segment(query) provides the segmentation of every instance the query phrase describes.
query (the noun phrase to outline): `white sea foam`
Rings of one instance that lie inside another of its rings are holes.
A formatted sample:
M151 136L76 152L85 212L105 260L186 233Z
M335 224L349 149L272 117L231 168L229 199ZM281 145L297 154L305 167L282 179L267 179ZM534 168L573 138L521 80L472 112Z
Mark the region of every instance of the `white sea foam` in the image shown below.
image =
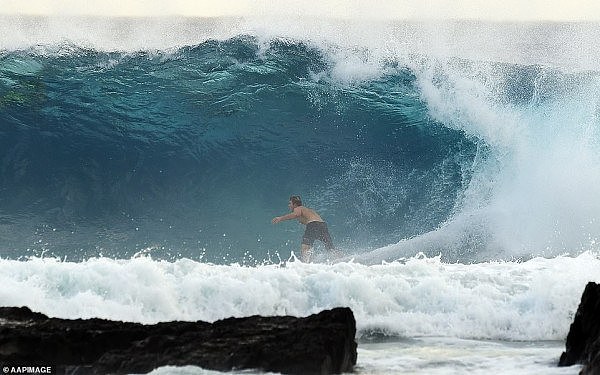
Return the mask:
M441 375L461 373L478 374L488 374L492 373L530 375L545 374L575 374L580 370L581 366L557 367L557 359L563 349L563 344L558 342L547 342L534 344L528 343L511 343L492 341L451 339L430 337L391 343L359 344L357 372L374 375L395 374L420 374L429 375L434 374Z
M184 259L173 262L157 261L144 257L128 260L92 259L79 263L37 258L26 261L0 260L0 281L4 287L0 292L0 306L27 306L50 316L66 318L83 318L96 317L148 323L170 320L194 320L213 321L231 316L266 315L286 315L303 316L337 306L349 306L355 313L359 335L383 334L404 337L427 336L513 340L561 340L565 338L585 284L589 281L600 281L600 259L591 252L574 257L562 256L551 259L538 258L525 262L492 262L472 264L444 264L438 258L414 257L401 262L369 266L348 262L333 264L304 264L299 262L251 267L206 264Z
M406 247L429 248L437 244L442 252L449 248L460 249L466 247L460 242L473 241L472 249L479 254L475 259L492 259L496 257L525 256L529 254L551 256L568 251L579 252L594 248L600 237L600 227L596 219L600 204L594 187L600 183L600 135L598 131L597 104L600 97L600 81L592 75L578 78L568 78L550 69L535 73L536 84L529 100L522 103L506 103L501 94L511 82L505 72L492 72L492 66L485 64L467 68L450 64L441 64L423 68L418 74L423 100L427 103L432 117L448 126L462 131L480 145L480 155L475 158L469 184L456 208L456 214L435 232L412 241L404 241L395 246L397 252ZM393 252L389 247L384 252Z

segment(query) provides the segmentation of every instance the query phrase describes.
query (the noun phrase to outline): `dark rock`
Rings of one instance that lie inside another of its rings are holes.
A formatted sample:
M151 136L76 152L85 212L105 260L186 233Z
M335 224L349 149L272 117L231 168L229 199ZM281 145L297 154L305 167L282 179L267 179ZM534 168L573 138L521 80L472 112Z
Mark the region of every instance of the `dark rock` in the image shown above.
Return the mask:
M566 351L562 353L559 362L559 366L568 366L576 364L584 364L580 374L591 375L600 375L600 285L590 281L586 286L582 296L581 301L568 334L566 342Z
M76 320L49 318L42 314L32 312L28 308L0 307L0 363L13 366L52 365L56 373L83 374L100 374L147 373L158 367L192 365L214 370L252 369L289 374L328 374L352 371L357 359L355 336L356 324L352 311L348 308L337 308L302 318L288 316L231 318L211 323L201 322L169 322L147 325L98 319Z

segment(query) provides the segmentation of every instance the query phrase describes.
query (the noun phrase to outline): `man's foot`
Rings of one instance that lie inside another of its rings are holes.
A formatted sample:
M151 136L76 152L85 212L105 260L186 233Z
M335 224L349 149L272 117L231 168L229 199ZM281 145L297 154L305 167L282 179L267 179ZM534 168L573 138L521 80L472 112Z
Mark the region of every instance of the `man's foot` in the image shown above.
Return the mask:
M301 254L301 258L302 262L307 263L309 263L313 253L312 249L308 249L310 250L302 250Z

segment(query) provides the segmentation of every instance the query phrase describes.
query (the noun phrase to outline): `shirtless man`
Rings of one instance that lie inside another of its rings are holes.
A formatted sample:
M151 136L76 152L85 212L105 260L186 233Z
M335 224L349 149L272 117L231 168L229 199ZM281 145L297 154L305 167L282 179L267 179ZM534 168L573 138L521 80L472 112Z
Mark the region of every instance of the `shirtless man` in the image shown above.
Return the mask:
M334 247L326 224L318 214L313 210L302 205L301 197L297 196L291 196L288 205L289 209L293 212L282 216L278 216L272 219L272 223L275 224L287 220L298 219L300 223L306 225L305 233L302 240L301 255L302 261L307 262L309 261L312 246L317 239L323 242L327 250L333 251Z

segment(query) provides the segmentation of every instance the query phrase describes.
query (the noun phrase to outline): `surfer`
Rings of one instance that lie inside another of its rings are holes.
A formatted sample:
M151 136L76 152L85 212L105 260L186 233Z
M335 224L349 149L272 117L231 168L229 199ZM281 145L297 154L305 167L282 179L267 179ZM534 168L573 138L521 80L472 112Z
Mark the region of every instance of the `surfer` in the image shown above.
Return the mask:
M306 226L305 232L302 239L301 254L301 258L303 262L308 262L310 259L311 250L315 240L319 240L325 244L325 248L330 251L335 251L331 237L328 230L327 225L319 215L312 209L303 206L300 196L291 196L289 200L288 207L292 212L282 216L278 216L272 219L272 223L275 224L287 220L298 219L298 221Z

